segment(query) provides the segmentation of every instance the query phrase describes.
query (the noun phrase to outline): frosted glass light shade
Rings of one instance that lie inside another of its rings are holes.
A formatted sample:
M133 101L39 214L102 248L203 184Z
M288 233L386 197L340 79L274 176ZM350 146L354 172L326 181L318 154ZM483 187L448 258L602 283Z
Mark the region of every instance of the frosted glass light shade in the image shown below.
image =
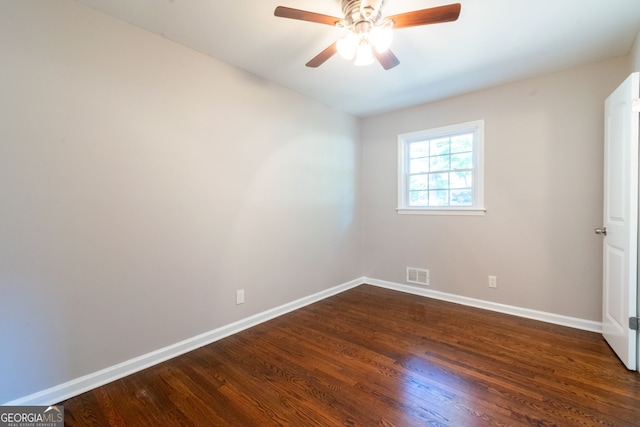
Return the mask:
M356 51L355 59L354 64L358 66L362 66L369 65L374 62L374 58L371 45L366 39L362 39L358 45Z
M371 30L370 37L370 41L372 45L373 45L377 52L382 53L388 50L392 42L393 38L393 31L391 25L382 25L384 26L375 27Z
M336 46L338 52L344 59L351 60L355 58L358 45L358 38L353 32L343 37L338 40Z

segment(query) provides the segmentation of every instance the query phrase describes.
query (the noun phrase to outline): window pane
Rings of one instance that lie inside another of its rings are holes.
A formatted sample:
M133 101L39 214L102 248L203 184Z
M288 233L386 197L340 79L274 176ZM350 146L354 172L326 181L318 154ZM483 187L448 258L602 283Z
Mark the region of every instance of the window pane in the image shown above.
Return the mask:
M449 173L438 173L436 174L430 174L428 183L430 190L434 190L447 189L449 186Z
M467 171L463 172L452 172L450 175L450 179L449 188L454 189L470 189L472 186L472 175L471 171Z
M469 188L469 190L451 190L451 206L472 206L472 192Z
M449 191L445 190L440 190L436 191L429 191L429 206L449 206L448 195Z
M424 213L431 211L444 211L465 214L482 214L484 200L483 151L484 121L476 121L405 134L398 137L399 168L398 193L399 207L398 212L403 214L403 207L413 207L415 212Z
M409 179L409 191L420 190L426 190L428 189L429 179L427 175L414 175L416 176L411 176Z
M414 142L409 145L410 157L411 158L425 157L429 156L429 141L422 141L418 142Z
M412 174L428 172L429 170L429 158L427 157L427 158L410 159L409 173Z
M410 206L428 206L428 191L410 191L409 194L409 202Z
M449 155L443 155L430 158L430 169L432 172L443 171L447 171L451 169L451 160Z
M450 150L450 138L442 138L438 139L431 140L430 149L430 155L433 156L441 155L445 154L449 154Z
M472 151L473 147L473 134L469 133L469 134L458 135L451 138L451 153L455 153L468 152Z
M466 153L456 154L451 155L451 170L460 169L473 169L473 154L470 152Z

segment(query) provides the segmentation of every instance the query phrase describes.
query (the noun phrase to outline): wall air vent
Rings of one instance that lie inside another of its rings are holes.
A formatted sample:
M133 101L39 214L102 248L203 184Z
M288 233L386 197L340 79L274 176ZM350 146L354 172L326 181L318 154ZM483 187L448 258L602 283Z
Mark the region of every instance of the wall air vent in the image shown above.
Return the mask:
M406 267L406 282L420 285L429 286L429 270L415 268L411 267Z

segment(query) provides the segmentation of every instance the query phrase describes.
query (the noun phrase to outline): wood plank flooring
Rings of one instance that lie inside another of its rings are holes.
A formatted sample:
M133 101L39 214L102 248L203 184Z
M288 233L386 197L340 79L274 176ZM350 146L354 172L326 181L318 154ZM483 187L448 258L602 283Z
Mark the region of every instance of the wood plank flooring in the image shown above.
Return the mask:
M363 285L260 325L138 373L63 402L67 426L75 426L499 426L640 426L640 374L627 371L599 334L567 328Z

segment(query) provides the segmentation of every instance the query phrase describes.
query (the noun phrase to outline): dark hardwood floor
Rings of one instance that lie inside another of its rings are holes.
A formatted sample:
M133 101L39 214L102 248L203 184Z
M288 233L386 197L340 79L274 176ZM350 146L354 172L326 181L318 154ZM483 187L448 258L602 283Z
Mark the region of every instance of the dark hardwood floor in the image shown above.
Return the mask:
M63 402L68 426L458 426L640 426L640 374L627 371L598 334L577 330L363 285L260 325L138 373Z

